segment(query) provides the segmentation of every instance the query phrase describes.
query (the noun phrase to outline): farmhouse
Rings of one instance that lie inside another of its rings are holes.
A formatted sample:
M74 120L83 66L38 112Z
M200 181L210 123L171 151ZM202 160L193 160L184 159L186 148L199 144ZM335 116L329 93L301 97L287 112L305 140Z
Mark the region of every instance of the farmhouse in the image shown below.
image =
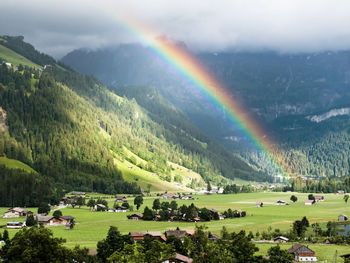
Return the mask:
M116 199L117 202L127 202L128 201L126 197L124 196L117 196Z
M346 193L342 190L339 190L335 193L339 195L344 195Z
M348 219L348 217L346 215L342 214L338 216L338 221L347 221Z
M315 195L314 197L316 202L324 201L324 196L319 195Z
M61 216L57 218L52 216L50 216L36 215L36 219L38 223L47 226L53 226L62 225L71 224L74 219L74 217L70 216Z
M314 200L306 200L305 203L305 205L313 205L317 202Z
M127 217L131 220L142 220L143 216L142 214L133 214Z
M101 204L96 204L94 207L93 211L106 211L107 209L107 207L105 205Z
M75 196L84 197L86 196L86 193L84 192L72 192L71 194Z
M181 197L181 200L194 200L192 196L190 195L185 195Z
M162 263L192 263L193 261L193 259L188 257L181 254L176 253L174 256L161 262Z
M317 260L316 253L312 250L310 249L306 246L300 244L296 244L287 250L294 255L295 259L295 261L306 262L316 262Z
M14 218L23 216L27 216L31 214L32 214L32 212L19 207L15 207L10 209L4 213L3 218Z
M263 203L261 202L257 202L256 205L256 207L263 207Z
M277 237L272 240L277 243L286 243L290 240L288 238L281 236Z
M140 231L138 232L129 232L129 235L133 238L134 242L136 242L144 240L145 236L147 236L148 235L156 238L160 240L158 241L165 241L162 238L161 232L159 231Z
M170 193L165 193L167 194L163 194L161 198L164 199L180 199L180 196L178 194Z
M7 226L5 227L12 229L19 229L23 227L25 225L21 222L7 222Z
M182 240L180 241L183 241L185 236L189 236L193 235L192 231L190 230L183 230L177 229L175 230L169 230L165 231L165 237L168 238L170 236L174 236L180 239Z

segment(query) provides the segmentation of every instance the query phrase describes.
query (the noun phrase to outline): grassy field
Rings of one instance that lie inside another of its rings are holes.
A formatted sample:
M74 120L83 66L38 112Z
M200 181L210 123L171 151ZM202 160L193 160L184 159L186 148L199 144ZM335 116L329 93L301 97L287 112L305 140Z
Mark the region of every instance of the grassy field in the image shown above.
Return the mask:
M36 171L26 164L14 159L10 159L5 157L0 157L0 165L4 165L8 168L13 169L21 169L26 171L30 173L37 173Z
M325 194L325 201L318 203L314 206L304 206L304 200L307 199L307 194L293 193L298 197L298 201L288 206L276 206L272 204L278 200L283 200L288 201L292 193L276 193L268 192L264 193L254 193L231 195L197 195L193 201L186 201L178 200L179 205L183 203L188 205L193 202L196 206L225 210L229 208L234 209L242 209L247 211L247 217L230 219L218 221L212 221L198 224L205 224L209 230L215 233L219 233L224 225L230 232L242 230L257 232L268 231L269 226L273 229L279 228L282 232L290 229L291 225L296 219L301 219L304 215L309 219L310 223L317 222L326 222L332 220L336 220L339 214L349 214L350 208L343 200L343 196L339 196L334 194ZM156 230L164 231L178 227L182 229L194 229L196 223L132 221L127 219L126 215L131 213L90 212L89 208L84 207L80 208L68 208L62 209L63 214L75 216L77 223L73 231L67 231L63 226L51 227L55 235L67 239L67 247L72 247L78 244L92 248L96 246L97 241L105 238L109 226L117 226L122 233L127 233L131 231ZM346 252L350 252L350 246L320 245L309 245L317 253L321 262L331 262L336 249L339 255ZM142 212L146 205L151 207L155 197L145 197L144 203L140 209ZM257 244L260 249L260 253L265 254L271 244ZM254 204L258 201L264 202L264 208L256 208ZM5 224L8 220L0 218L0 225ZM113 206L114 200L110 199L108 204ZM6 208L0 208L0 214L4 212ZM9 234L13 235L17 230L11 230ZM291 243L282 246L290 247ZM338 262L342 262L339 258Z
M9 49L2 45L0 45L0 58L2 58L8 62L12 63L13 65L17 65L21 64L25 66L33 67L37 68L41 68L40 66L32 62L26 58Z

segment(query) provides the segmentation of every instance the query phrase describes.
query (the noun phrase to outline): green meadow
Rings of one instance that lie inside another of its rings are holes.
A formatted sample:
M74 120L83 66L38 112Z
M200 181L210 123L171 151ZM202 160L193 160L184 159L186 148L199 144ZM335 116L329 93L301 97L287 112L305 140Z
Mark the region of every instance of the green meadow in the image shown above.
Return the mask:
M36 171L26 164L14 159L10 159L6 157L0 157L0 165L4 165L8 168L13 169L20 169L25 171L29 173L37 173Z
M308 218L311 224L315 222L324 223L337 220L338 215L343 214L350 214L350 204L345 203L342 195L328 194L324 194L325 198L325 202L320 202L313 206L305 206L303 201L307 199L308 194L296 193L285 193L261 192L257 193L248 193L224 195L198 195L194 196L195 200L177 200L179 205L184 204L188 205L192 203L199 207L215 208L222 211L229 208L234 209L241 209L247 212L247 217L199 223L169 222L141 221L128 220L126 216L134 212L123 213L91 212L88 207L74 208L68 208L62 209L63 215L71 215L75 217L77 223L73 231L66 231L64 226L50 227L56 236L65 238L67 241L66 246L73 247L78 244L91 248L95 248L98 241L104 239L110 226L117 226L122 233L126 233L133 231L157 230L162 231L179 227L182 229L194 229L196 224L201 225L206 225L210 231L219 234L224 225L230 232L243 230L257 232L268 231L270 226L273 230L277 228L281 230L281 232L288 231L295 220L300 219L304 216ZM332 262L334 253L337 249L339 255L350 251L350 246L342 246L318 244L309 246L314 249L318 255L320 262ZM289 198L293 194L298 197L298 201L287 206L277 206L273 204L278 200L282 200L290 202ZM144 203L139 210L142 212L145 206L151 207L155 197L144 197ZM272 244L257 244L260 250L259 253L264 254ZM264 207L258 209L255 205L256 202L264 202ZM4 225L9 219L0 218L0 225ZM113 205L115 199L109 199L109 206ZM283 248L289 248L292 244L282 244ZM10 230L10 235L12 235L18 230ZM0 208L1 215L7 208ZM128 197L130 203L133 204L132 197ZM338 262L341 262L340 257Z
M21 64L25 66L37 68L41 68L40 66L32 62L26 58L13 51L2 45L0 45L0 58L1 58L15 65L17 65Z

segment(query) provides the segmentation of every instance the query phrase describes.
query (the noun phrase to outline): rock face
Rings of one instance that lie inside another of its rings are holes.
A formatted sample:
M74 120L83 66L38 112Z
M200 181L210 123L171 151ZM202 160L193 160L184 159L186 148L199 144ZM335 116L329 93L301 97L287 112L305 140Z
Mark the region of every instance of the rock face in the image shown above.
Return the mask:
M7 115L5 109L4 111L2 107L0 107L0 129L2 132L6 132L8 130L8 126L6 124L6 119Z

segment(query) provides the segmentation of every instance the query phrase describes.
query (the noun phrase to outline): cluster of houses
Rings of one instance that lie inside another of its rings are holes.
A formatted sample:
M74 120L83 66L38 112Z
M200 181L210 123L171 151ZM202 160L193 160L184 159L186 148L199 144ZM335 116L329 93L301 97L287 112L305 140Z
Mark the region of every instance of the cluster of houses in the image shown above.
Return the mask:
M60 217L49 216L45 214L38 214L34 215L34 217L35 221L36 220L39 225L47 226L51 226L66 225L66 229L71 229L73 224L74 218L73 216L58 216ZM4 213L3 218L11 218L28 217L29 215L33 215L33 213L32 212L19 207L15 207L10 209ZM10 221L12 222L7 222L7 223L6 227L10 229L19 229L25 226L25 222L18 222Z
M171 193L167 193L163 194L160 198L162 199L173 200L194 200L192 196L190 195L186 195L180 196L179 194Z
M315 195L314 198L315 199L307 200L305 201L305 205L313 205L317 203L317 202L321 202L324 201L324 196L319 195Z

